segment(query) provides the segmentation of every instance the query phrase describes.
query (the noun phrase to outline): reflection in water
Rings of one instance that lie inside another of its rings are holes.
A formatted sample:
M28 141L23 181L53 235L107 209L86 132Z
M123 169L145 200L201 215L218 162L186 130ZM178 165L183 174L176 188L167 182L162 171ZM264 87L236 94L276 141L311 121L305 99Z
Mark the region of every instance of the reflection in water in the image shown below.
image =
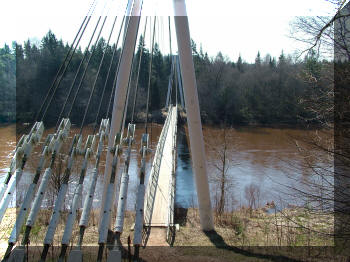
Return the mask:
M12 157L13 156L12 152L15 148L16 144L15 131L15 125L12 125L8 126L0 127L0 174L6 173L8 170L9 165ZM0 178L1 183L5 177L1 174Z
M189 144L188 146L185 130L184 128L178 128L177 147L177 155L176 178L176 184L175 205L178 207L183 207L185 208L197 205L197 199L194 181L191 161L189 149Z
M300 182L311 179L312 171L306 167L305 159L300 155L297 148L294 143L294 139L308 136L310 131L294 129L261 128L249 127L250 128L228 129L226 132L227 149L229 164L227 175L228 184L227 191L227 197L228 203L226 204L229 208L247 204L246 194L245 189L252 184L256 187L259 192L257 201L259 205L264 205L272 200L276 203L282 201L284 205L288 204L297 205L302 203L291 190L286 189L286 185L300 189L307 190ZM218 162L218 157L215 151L220 150L220 144L222 144L223 131L218 129L205 127L203 131L206 143L209 177L213 179L218 174L218 170L214 166ZM310 152L310 154L315 156L314 161L321 161L320 165L324 165L326 157L325 152ZM217 183L211 183L212 201L214 195L218 190Z
M293 198L285 194L285 189L282 185L291 185L292 181L287 176L291 176L297 181L310 179L310 171L304 167L303 160L292 142L294 137L303 136L309 131L292 129L256 128L227 129L227 142L229 165L227 176L228 181L226 201L228 209L242 205L246 205L245 188L251 184L255 184L260 189L259 202L262 205L273 200L277 202L282 197L288 204L296 204ZM189 149L187 127L178 127L176 183L176 191L175 202L178 207L189 207L197 205L196 193ZM219 172L215 165L218 160L218 152L222 146L222 131L216 128L204 127L203 132L206 145L206 155L208 163L208 172L212 202L214 204L218 189L216 178ZM135 143L132 150L129 171L130 179L127 206L128 210L134 210L137 186L139 182L140 153L139 155L140 140L144 129L138 124L135 135ZM11 153L15 147L15 125L0 128L0 141L1 145L0 156L0 181L4 180L11 158ZM22 194L17 194L17 201L21 200L26 189L33 178L33 174L37 165L42 143L33 149L33 156L27 163L21 182L17 187ZM146 181L147 181L158 139L161 131L162 125L153 124L150 135L152 153L148 157L146 169ZM79 157L72 171L72 176L69 185L69 193L66 202L67 208L73 196L75 187L78 182L82 157ZM94 207L99 207L102 196L105 155L104 151L100 167L94 202ZM94 158L92 158L84 183L84 197L91 180L92 170L94 163ZM85 138L93 130L89 127L85 127L83 134ZM69 140L60 152L68 152L69 145L71 140ZM123 160L119 164L118 179L123 168ZM73 128L70 135L70 139L80 130ZM55 130L51 129L45 131L44 138ZM44 204L49 207L51 202L48 197ZM296 187L302 186L294 181ZM317 162L318 158L313 160Z
M0 129L0 183L3 183L7 175L8 170L9 172L9 167L11 160L13 156L13 152L16 146L16 126L14 125L10 125L8 126L1 126ZM14 200L12 200L10 204L12 207L14 204ZM25 176L25 173L22 175Z

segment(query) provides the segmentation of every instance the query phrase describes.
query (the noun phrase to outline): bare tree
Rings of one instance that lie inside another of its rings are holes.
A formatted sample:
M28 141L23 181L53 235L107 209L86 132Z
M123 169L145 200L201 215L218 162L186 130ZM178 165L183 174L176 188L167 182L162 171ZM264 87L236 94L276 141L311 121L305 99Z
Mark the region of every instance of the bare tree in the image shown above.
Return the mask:
M324 0L330 2L333 6L332 10L329 16L297 16L291 25L290 37L302 43L306 44L307 48L301 52L301 55L312 50L316 50L320 53L329 55L333 55L334 48L346 50L346 56L350 59L347 38L349 37L346 32L345 23L350 14L346 12L341 11L350 7L346 4L346 0ZM334 26L338 23L344 26ZM338 39L337 36L343 36Z
M245 197L248 202L249 211L251 216L252 214L253 209L255 209L259 207L260 197L260 187L257 185L253 183L251 183L245 187Z
M325 135L320 131L315 131L311 136L304 138L299 138L296 144L304 159L305 165L312 173L312 178L304 182L305 190L293 188L296 193L308 204L308 208L313 212L330 213L335 215L334 237L345 247L349 245L350 237L350 145L350 94L349 90L350 76L350 4L345 1L327 1L334 4L334 13L329 17L298 17L292 24L293 39L307 43L308 47L300 53L308 52L309 56L325 54L333 58L333 62L314 63L320 66L317 71L307 68L301 77L309 85L311 92L309 97L300 102L303 106L313 113L313 117L322 125ZM322 157L315 155L316 151L324 152Z
M53 169L52 176L49 183L48 198L49 204L52 208L53 207L55 199L57 196L61 186L62 182L63 184L63 179L64 173L63 175L64 169L64 155L59 153L58 158L58 162L56 163L55 164Z
M213 153L213 159L210 164L215 168L216 171L211 180L216 184L219 190L217 205L216 209L218 214L221 215L225 210L226 203L227 189L232 185L233 178L228 176L228 172L233 164L231 160L232 158L232 150L233 146L231 137L229 135L229 127L224 126L216 133L217 139L214 144L208 145Z

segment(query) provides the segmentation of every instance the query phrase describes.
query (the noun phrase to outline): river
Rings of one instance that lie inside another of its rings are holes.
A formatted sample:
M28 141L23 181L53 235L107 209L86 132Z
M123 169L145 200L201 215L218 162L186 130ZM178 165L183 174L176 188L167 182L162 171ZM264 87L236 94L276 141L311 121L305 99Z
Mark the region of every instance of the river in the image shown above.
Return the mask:
M225 171L226 209L230 210L247 204L249 199L249 192L254 192L256 206L263 206L268 202L274 201L282 206L302 204L288 186L303 190L307 190L302 182L312 179L313 175L312 171L305 167L306 161L300 154L294 142L296 138L305 137L312 132L300 129L282 128L249 127L230 128L225 131L213 127L205 126L203 129L208 167L208 173L212 203L213 207L215 207L220 195L219 185L221 180L222 158L226 140L226 156L227 162ZM195 185L192 171L187 128L179 127L178 132L175 206L184 208L197 206ZM11 155L16 145L15 125L0 127L0 182L4 180L11 159ZM129 171L130 177L127 209L134 210L136 190L139 181L137 176L140 162L139 149L141 136L144 130L141 126L136 129L135 142L132 152ZM33 151L33 157L27 164L22 179L17 188L17 199L12 201L11 206L19 204L28 185L32 179L35 168L37 164L41 147L37 146ZM69 192L66 202L66 208L73 194L74 188L78 181L79 165L82 159L78 159L73 171L69 185ZM101 160L100 174L97 185L94 203L95 208L100 205L103 175L103 167L105 159ZM151 146L154 153L162 125L152 124L150 135L152 141ZM329 158L321 151L316 152L310 152L313 162L322 166ZM51 183L50 188L45 197L44 205L51 206L54 198L55 184ZM89 185L93 163L92 159L83 185ZM150 155L147 164L147 176L150 170L152 155ZM69 140L60 152L68 152ZM83 134L91 133L92 128L85 127ZM70 137L79 130L73 126ZM53 129L45 130L44 137L48 134L53 132ZM84 194L86 194L87 186L84 187ZM67 159L64 155L61 159Z

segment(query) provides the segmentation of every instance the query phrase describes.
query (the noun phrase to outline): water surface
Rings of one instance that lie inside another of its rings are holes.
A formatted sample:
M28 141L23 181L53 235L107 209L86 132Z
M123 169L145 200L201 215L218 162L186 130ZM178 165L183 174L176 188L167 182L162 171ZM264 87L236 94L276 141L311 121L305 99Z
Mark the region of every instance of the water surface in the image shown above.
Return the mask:
M211 127L204 127L203 132L204 136L207 161L208 176L210 184L210 190L213 207L217 204L220 194L220 184L223 152L226 143L226 164L225 179L226 185L225 190L226 206L228 210L248 203L247 191L251 188L257 192L256 204L262 206L271 201L277 202L281 200L286 204L298 204L298 199L294 197L285 186L294 186L302 190L303 185L297 181L304 181L312 178L312 173L305 165L305 159L300 155L294 142L296 138L305 137L310 131L294 129L263 128L259 127L241 128L223 130ZM176 183L176 206L185 207L197 206L196 191L192 168L187 127L178 127ZM140 126L136 128L135 143L132 150L129 172L130 177L127 208L132 211L135 207L135 199L139 176L140 158L139 151L141 135L145 130ZM15 126L12 125L0 128L0 181L4 180L16 143ZM25 191L32 179L41 151L42 143L33 149L33 156L27 164L22 179L17 188L17 205L21 202ZM70 134L70 138L61 150L62 154L56 162L56 179L64 172L64 166L72 137L80 130L73 127ZM151 146L153 153L149 155L146 168L147 180L156 146L162 126L157 124L153 124L150 132ZM74 166L69 185L69 191L65 207L68 207L78 180L82 158L79 157ZM94 207L99 207L102 195L103 181L103 169L105 162L105 151L101 160L94 202ZM53 206L55 193L59 188L52 181L45 197L44 206ZM315 162L323 165L327 156L320 152L312 152ZM94 161L92 157L83 185L89 185ZM83 133L85 137L92 132L92 128L86 127ZM54 133L53 129L45 130L44 139L48 133ZM123 165L122 160L118 173L119 178ZM84 194L85 196L88 186L84 186ZM10 205L15 206L15 200Z

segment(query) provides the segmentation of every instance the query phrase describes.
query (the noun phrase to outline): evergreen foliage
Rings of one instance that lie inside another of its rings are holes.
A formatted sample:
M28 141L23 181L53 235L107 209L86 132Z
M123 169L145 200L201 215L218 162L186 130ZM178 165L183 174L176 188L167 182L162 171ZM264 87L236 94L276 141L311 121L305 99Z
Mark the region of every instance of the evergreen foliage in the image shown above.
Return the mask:
M322 81L318 81L317 89L311 87L302 80L302 74L309 71L318 80L324 62L320 62L314 53L310 53L303 61L294 61L282 51L277 61L269 55L262 57L259 51L253 64L246 63L240 55L236 62L230 60L219 52L215 58L210 58L202 48L198 52L196 43L192 41L193 58L195 67L202 119L204 123L219 124L224 122L228 124L295 124L304 119L312 119L312 112L308 111L301 105L300 101L316 92L318 88L322 89ZM23 45L14 43L12 49L6 45L0 49L0 122L32 122L42 103L69 48L50 31L42 39L40 46L36 46L28 40ZM160 50L158 44L155 44L152 69L151 88L151 111L158 112L164 107L170 71L171 61L169 55L163 55ZM98 43L90 64L71 117L73 123L80 123L99 64L106 46L106 41L102 38ZM83 57L83 51L78 49L51 104L44 120L46 125L54 125L80 62ZM143 47L136 112L145 111L145 103L150 55L150 51L142 45L144 39L140 38L135 55L131 85L130 100L134 95L134 89L140 52ZM86 123L92 123L95 119L96 112L111 58L114 46L108 46L104 62L97 82L97 86L92 101ZM114 78L114 72L108 80L107 88L100 117L105 116ZM115 71L119 59L120 51L119 49L111 70Z

